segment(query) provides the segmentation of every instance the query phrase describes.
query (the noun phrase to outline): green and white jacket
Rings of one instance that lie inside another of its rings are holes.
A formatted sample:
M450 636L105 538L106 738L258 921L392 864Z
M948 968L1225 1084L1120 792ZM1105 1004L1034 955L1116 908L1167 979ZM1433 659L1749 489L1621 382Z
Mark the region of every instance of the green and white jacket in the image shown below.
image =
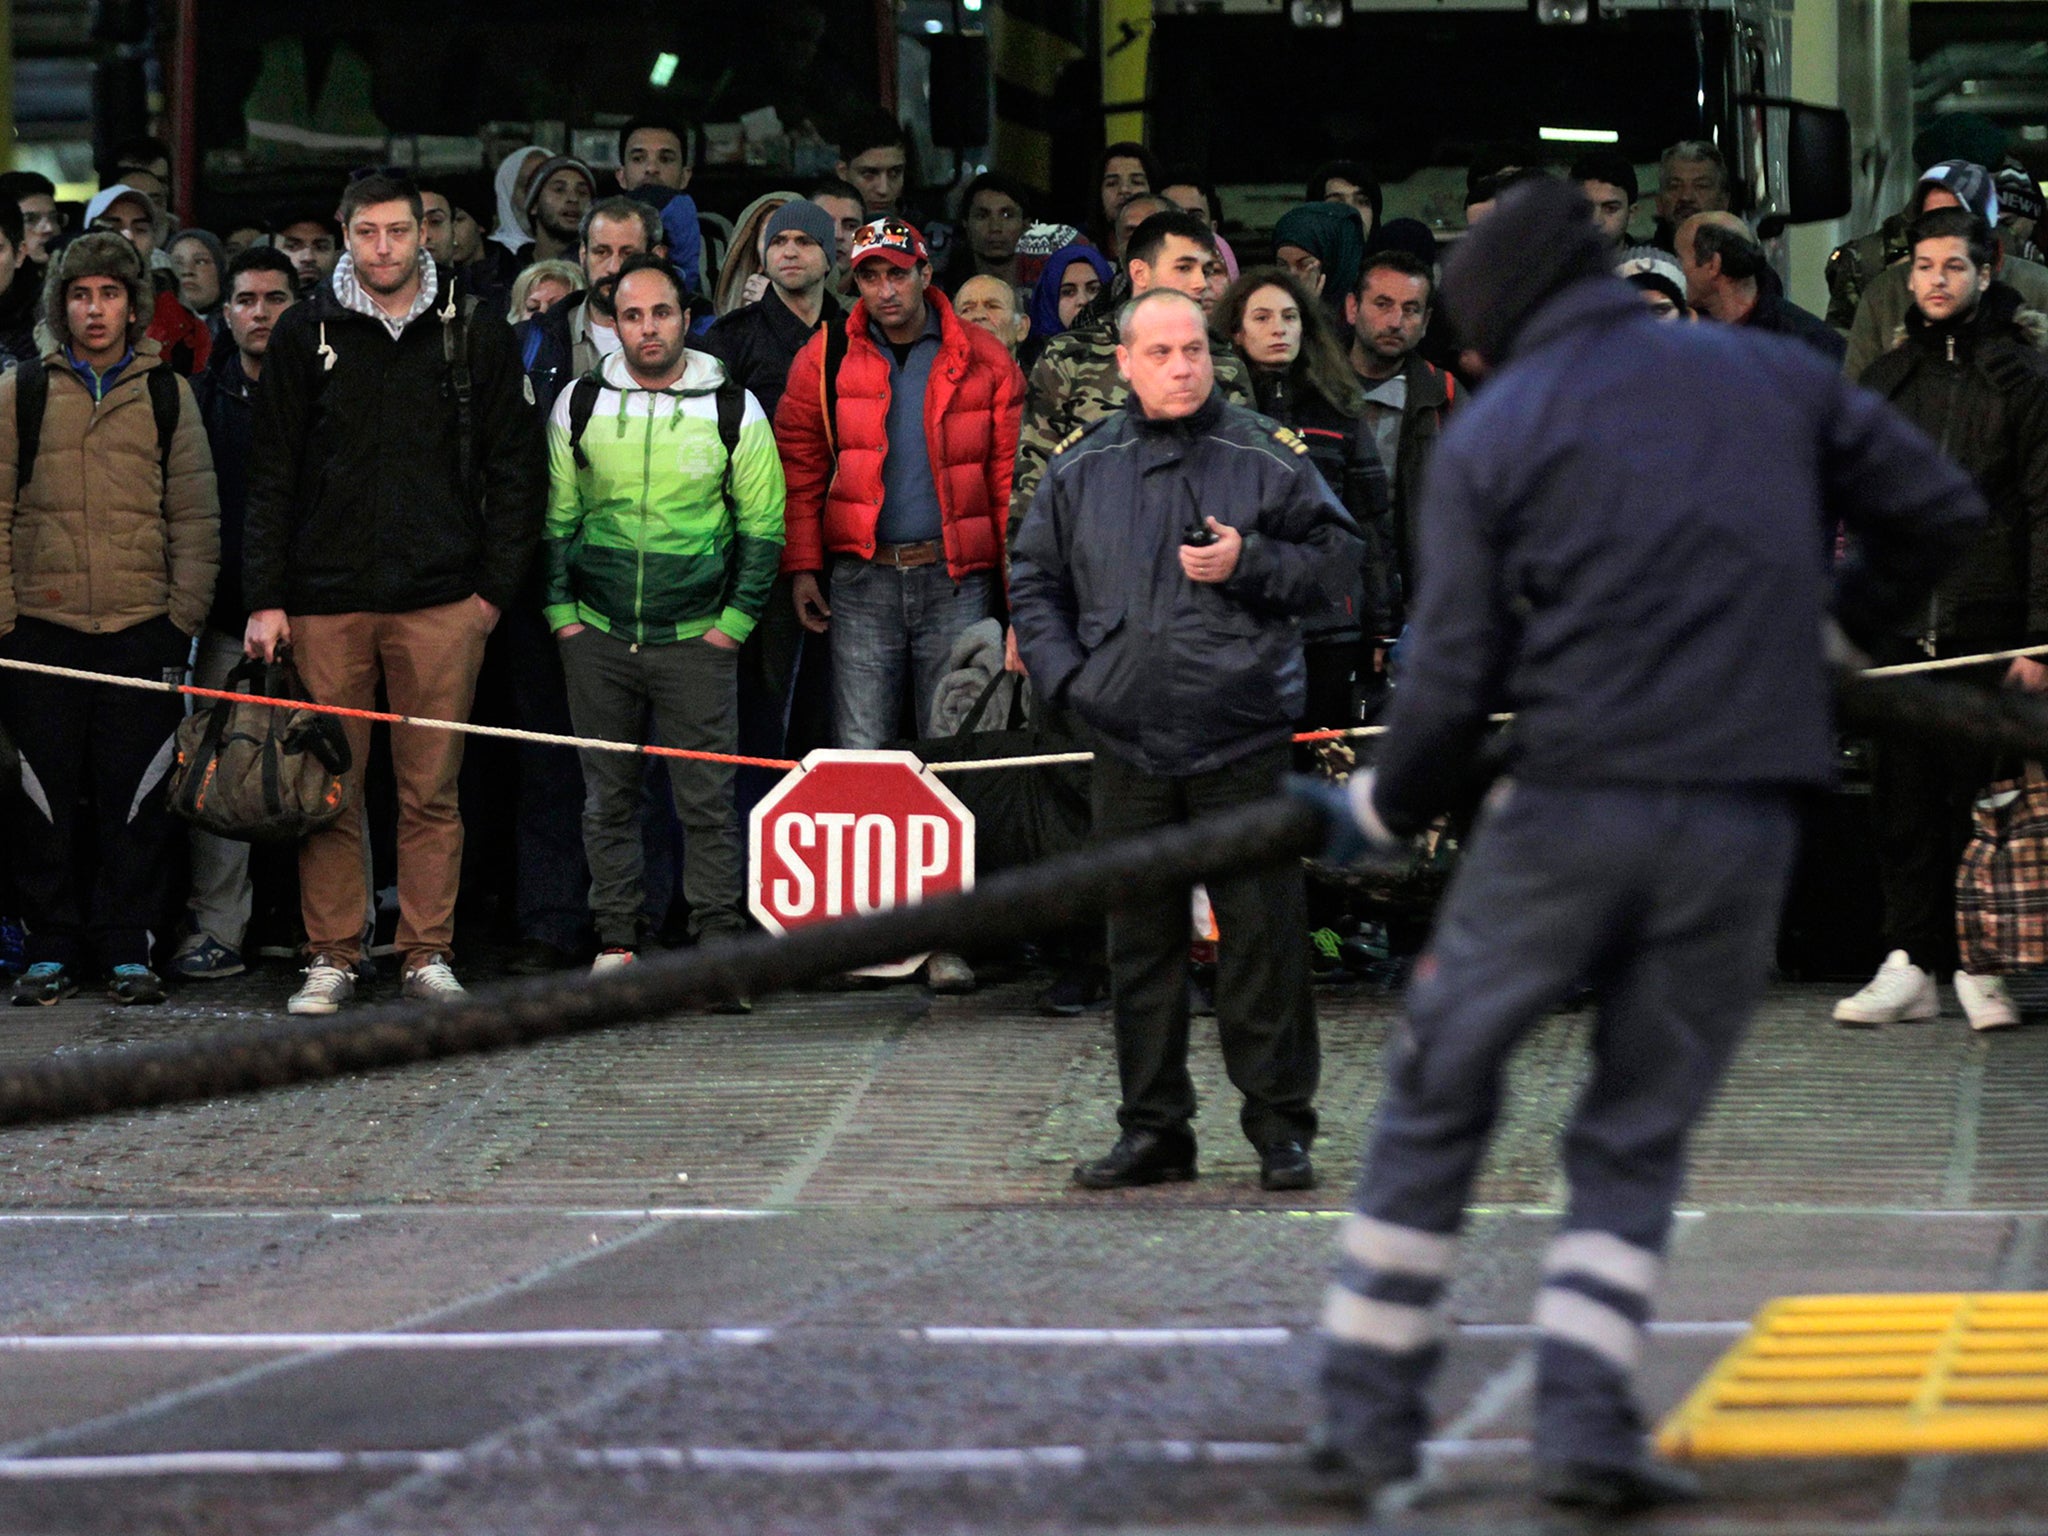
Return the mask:
M634 382L620 353L601 365L603 384L580 442L589 467L579 469L569 438L573 387L561 391L548 422L550 488L545 525L547 580L544 615L551 630L579 622L636 643L666 643L700 637L714 626L738 641L749 636L769 597L784 541L784 480L771 426L756 400L748 394L732 466L730 509L721 492L726 456L717 425L716 393L726 374L721 361L689 350L682 378L668 390L650 391Z

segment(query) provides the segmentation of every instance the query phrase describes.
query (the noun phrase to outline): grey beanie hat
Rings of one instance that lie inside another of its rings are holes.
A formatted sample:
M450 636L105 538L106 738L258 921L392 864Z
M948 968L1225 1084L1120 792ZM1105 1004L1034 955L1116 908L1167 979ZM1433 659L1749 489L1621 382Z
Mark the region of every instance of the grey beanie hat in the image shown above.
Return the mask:
M801 199L784 204L772 213L764 226L763 240L764 248L781 233L793 230L806 235L821 246L830 257L836 252L836 227L832 216L821 206L806 199Z

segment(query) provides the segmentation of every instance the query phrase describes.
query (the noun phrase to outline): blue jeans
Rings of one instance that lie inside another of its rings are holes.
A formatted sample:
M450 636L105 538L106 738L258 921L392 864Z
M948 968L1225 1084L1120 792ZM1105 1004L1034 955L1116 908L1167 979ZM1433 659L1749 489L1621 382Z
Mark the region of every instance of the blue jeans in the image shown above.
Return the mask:
M1334 1435L1356 1454L1375 1456L1422 1431L1421 1392L1442 1354L1438 1314L1468 1193L1499 1110L1505 1061L1523 1037L1583 981L1594 985L1600 1006L1591 1042L1595 1070L1562 1138L1569 1207L1546 1259L1537 1304L1537 1456L1544 1460L1623 1464L1638 1454L1643 1426L1630 1389L1684 1167L1687 1136L1715 1090L1766 981L1798 831L1791 794L1767 789L1569 788L1504 784L1478 826L1409 989L1406 1022L1388 1050L1387 1082L1325 1315L1324 1385Z
M838 748L875 749L901 738L905 684L912 686L912 735L921 737L951 649L963 630L991 614L991 573L974 572L955 581L943 562L904 570L847 556L833 559L829 597L835 738Z

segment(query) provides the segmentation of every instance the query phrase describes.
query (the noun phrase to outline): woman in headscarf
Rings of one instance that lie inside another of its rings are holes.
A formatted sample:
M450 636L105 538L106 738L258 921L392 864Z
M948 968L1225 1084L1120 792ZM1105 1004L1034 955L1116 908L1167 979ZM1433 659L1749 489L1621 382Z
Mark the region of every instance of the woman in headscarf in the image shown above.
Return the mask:
M1354 698L1361 686L1371 688L1377 639L1391 632L1396 604L1396 569L1388 524L1389 483L1366 421L1363 392L1339 340L1307 284L1282 266L1250 268L1232 283L1215 312L1215 328L1233 343L1249 367L1259 411L1297 433L1310 459L1357 524L1364 541L1356 567L1327 574L1321 604L1302 618L1308 692L1303 724L1314 730L1355 724Z
M1101 252L1091 245L1077 242L1063 247L1048 257L1032 293L1029 309L1031 322L1029 337L1018 355L1020 364L1028 370L1043 352L1046 341L1070 328L1076 315L1112 281L1113 269Z
M1341 325L1345 299L1355 291L1365 258L1366 228L1359 210L1347 204L1320 202L1301 204L1289 210L1274 224L1273 240L1275 260L1293 274Z

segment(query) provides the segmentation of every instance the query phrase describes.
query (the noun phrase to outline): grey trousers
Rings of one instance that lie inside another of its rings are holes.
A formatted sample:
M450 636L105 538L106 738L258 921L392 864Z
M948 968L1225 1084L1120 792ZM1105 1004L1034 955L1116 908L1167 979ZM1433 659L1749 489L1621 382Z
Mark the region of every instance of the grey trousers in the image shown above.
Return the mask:
M250 873L250 844L193 829L190 833L191 890L188 904L193 932L210 936L228 949L241 951L252 913L253 889ZM229 673L243 658L242 639L207 627L199 634L193 684L207 688L222 689ZM214 700L196 701L197 710L211 709Z
M1324 1388L1333 1436L1351 1455L1369 1461L1398 1457L1419 1440L1427 1423L1422 1392L1442 1357L1442 1310L1467 1197L1500 1106L1505 1060L1577 983L1590 980L1599 995L1591 1079L1564 1132L1561 1157L1571 1193L1560 1231L1546 1254L1536 1308L1536 1454L1540 1460L1624 1464L1638 1455L1644 1425L1631 1390L1695 1121L1709 1102L1765 984L1798 830L1791 794L1771 789L1516 786L1502 789L1479 824L1408 989L1406 1022L1389 1049L1387 1083L1324 1316Z
M653 740L664 746L727 754L738 751L737 654L702 639L638 646L588 627L560 642L572 721L579 736L638 743ZM592 878L590 903L601 947L637 947L642 909L644 856L640 818L641 758L626 753L581 752L586 788L582 828ZM744 862L735 809L733 766L686 759L666 759L674 802L686 839L683 890L690 907L689 929L693 938L737 933L744 930Z

